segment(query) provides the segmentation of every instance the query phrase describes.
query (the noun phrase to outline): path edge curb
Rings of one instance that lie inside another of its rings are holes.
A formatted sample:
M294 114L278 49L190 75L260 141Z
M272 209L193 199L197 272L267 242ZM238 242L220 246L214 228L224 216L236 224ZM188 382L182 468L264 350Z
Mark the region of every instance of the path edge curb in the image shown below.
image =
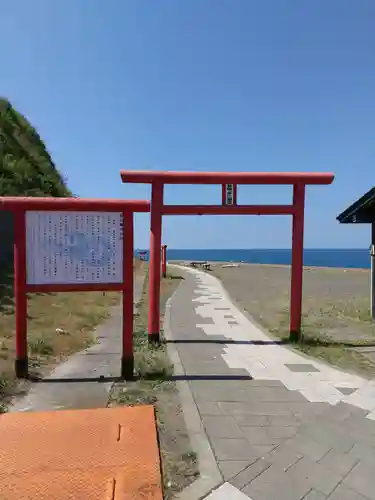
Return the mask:
M179 393L181 406L192 449L197 455L200 475L201 476L174 497L180 500L200 500L204 498L215 488L224 482L218 467L210 444L204 429L199 412L193 397L188 381L184 380L180 380L175 382ZM171 343L167 343L167 354L174 367L174 375L186 375L177 348ZM177 288L167 302L165 308L165 312L163 326L163 333L166 340L173 340L173 335L170 325L171 307L174 296L180 287Z

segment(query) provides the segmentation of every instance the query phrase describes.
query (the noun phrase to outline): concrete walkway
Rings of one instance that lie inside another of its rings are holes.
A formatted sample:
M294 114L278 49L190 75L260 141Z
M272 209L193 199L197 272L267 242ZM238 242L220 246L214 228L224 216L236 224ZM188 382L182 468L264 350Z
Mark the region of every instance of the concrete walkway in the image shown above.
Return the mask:
M39 382L34 383L26 396L15 400L8 411L46 411L64 409L82 409L106 407L108 402L109 394L115 378L120 376L121 362L121 356L122 306L114 307L109 318L97 327L96 332L98 343L85 350L70 356L67 361L57 366L48 377ZM134 302L137 303L141 296L145 276L135 276L134 283Z
M222 477L222 483L206 497L210 500L325 500L375 500L375 382L342 372L279 344L254 325L231 301L219 281L207 273L179 268L186 278L172 297L170 313L170 341L178 353L212 450Z

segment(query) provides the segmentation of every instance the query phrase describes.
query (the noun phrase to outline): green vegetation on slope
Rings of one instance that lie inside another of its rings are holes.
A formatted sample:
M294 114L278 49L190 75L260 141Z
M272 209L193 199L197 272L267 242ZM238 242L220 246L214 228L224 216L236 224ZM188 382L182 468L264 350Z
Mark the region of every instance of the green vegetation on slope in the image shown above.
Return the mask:
M45 146L38 133L22 115L14 109L8 100L0 97L0 196L46 196L63 197L72 195L63 178L55 166Z

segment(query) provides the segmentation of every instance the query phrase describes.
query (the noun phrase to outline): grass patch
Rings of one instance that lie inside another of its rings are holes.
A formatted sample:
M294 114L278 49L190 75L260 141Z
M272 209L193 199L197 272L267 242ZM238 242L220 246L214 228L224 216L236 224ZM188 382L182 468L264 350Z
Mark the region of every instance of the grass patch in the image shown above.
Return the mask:
M119 405L128 405L151 404L155 406L162 463L165 499L170 499L194 480L199 474L195 453L190 448L190 443L179 401L178 393L175 382L170 380L173 373L173 367L169 360L163 340L159 346L149 346L147 334L148 296L148 276L146 276L142 296L139 302L135 316L134 337L135 370L136 380L129 382L120 382L115 384L111 393L110 406ZM169 269L167 277L162 280L160 297L161 311L164 311L167 300L177 287L182 278ZM161 325L164 320L161 316Z
M9 382L6 378L0 377L0 395L4 394L5 393L7 388L8 388Z
M28 349L31 354L36 354L45 355L47 356L52 354L54 350L53 344L47 340L43 338L37 338L35 339L31 339L28 343Z
M94 328L108 316L112 307L120 302L121 294L117 292L73 292L71 293L29 294L28 301L28 350L30 371L32 375L43 376L57 364L73 353L86 348L96 342ZM15 323L12 275L4 271L0 273L2 281L0 288L0 404L4 404L9 397L17 393L18 385L14 375L15 343ZM135 268L138 273L143 272L143 264L136 261ZM6 386L2 389L2 381L6 381Z
M150 349L150 352L135 352L135 376L141 379L166 380L173 375L173 367L168 358L163 348L159 349Z
M360 353L342 344L325 344L320 342L313 344L303 342L295 345L299 350L308 355L322 360L343 369L347 369L351 371L355 371L367 377L372 376L375 374L374 364Z
M308 322L308 318L305 318L306 324L302 326L301 333L301 342L293 343L293 347L307 355L320 359L341 369L345 369L356 372L366 377L373 377L375 374L375 367L374 363L359 352L355 350L355 348L368 346L369 347L375 346L375 340L367 339L356 339L345 341L336 340L328 335L323 327L317 329L315 325ZM284 312L283 317L280 321L279 327L270 329L271 333L280 338L287 344L289 343L289 316L288 312Z
M6 395L9 387L9 382L7 378L1 377L0 378L0 414L8 412L7 411L7 406L6 404L2 402L2 398Z

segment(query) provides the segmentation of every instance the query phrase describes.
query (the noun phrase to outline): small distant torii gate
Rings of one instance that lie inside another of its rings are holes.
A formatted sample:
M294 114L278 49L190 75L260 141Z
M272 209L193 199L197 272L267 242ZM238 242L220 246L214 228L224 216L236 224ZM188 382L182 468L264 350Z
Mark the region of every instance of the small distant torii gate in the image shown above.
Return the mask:
M290 303L290 339L294 341L300 339L302 303L303 249L305 190L307 184L315 185L332 184L334 177L334 173L301 173L221 172L187 172L155 171L130 171L122 170L121 175L123 183L147 183L152 185L151 202L150 261L149 280L149 305L148 328L149 342L156 343L160 342L160 293L162 216L169 215L293 215L292 250L291 296ZM163 195L165 184L217 184L222 185L222 205L164 205ZM289 205L237 205L237 188L239 184L250 185L293 185L293 203Z

